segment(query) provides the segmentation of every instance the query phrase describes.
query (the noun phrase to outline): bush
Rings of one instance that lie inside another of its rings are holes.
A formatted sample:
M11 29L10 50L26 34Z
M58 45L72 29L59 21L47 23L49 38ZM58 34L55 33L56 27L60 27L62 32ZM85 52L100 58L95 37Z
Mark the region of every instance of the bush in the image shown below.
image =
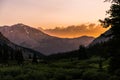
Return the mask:
M120 80L120 77L113 75L115 76L111 76L109 80Z
M27 73L26 80L47 80L43 72L38 71L34 71L32 72L28 74Z
M109 75L107 73L103 72L96 72L98 71L95 72L91 70L92 71L87 71L83 73L83 78L82 76L83 80L109 80Z

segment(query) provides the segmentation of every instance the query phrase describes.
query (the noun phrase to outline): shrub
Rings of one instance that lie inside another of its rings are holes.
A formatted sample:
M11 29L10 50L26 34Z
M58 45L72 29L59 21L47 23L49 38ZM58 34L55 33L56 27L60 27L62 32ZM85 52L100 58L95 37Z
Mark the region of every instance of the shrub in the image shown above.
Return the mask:
M107 73L103 72L95 72L91 70L92 71L87 71L83 73L83 80L108 80L109 76Z

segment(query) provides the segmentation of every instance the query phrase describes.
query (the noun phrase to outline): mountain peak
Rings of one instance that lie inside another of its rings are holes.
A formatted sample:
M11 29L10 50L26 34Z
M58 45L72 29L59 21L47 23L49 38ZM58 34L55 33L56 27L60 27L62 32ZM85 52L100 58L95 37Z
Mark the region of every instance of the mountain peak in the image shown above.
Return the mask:
M37 51L44 53L46 55L47 55L60 52L65 52L75 50L79 48L79 45L85 45L85 46L92 42L93 40L93 38L88 38L90 37L86 38L87 37L76 38L70 39L60 38L48 35L41 31L32 27L25 25L21 23L20 23L13 25L5 28L5 27L0 28L0 32L12 42L23 47L29 48L34 50Z
M11 26L12 27L31 27L22 23L18 23Z

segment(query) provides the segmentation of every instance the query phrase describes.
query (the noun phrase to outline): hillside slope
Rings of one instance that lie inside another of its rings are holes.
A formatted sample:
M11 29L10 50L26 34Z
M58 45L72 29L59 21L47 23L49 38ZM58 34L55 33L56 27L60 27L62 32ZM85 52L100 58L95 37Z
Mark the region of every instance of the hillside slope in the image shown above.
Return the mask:
M8 26L4 26L0 28L0 32L11 41L16 44L24 47L33 49L33 50L41 52L46 55L49 55L54 53L63 52L71 51L79 48L79 45L83 45L86 46L93 41L94 38L92 37L85 36L77 38L70 39L66 38L62 38L54 37L44 33L41 31L26 25L22 24L14 24L16 25Z

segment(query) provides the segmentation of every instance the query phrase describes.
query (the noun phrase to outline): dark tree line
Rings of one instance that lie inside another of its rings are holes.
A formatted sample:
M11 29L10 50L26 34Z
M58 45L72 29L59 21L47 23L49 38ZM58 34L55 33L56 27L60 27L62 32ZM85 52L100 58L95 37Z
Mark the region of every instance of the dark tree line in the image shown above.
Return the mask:
M120 0L105 0L111 2L112 4L110 8L107 12L107 14L111 15L110 16L106 18L102 21L103 20L100 20L102 23L104 27L108 27L111 26L112 31L113 35L114 35L112 40L109 46L109 52L111 55L111 57L109 65L109 72L113 73L112 74L119 70L120 70Z
M11 61L16 61L18 65L19 64L22 64L24 60L24 58L21 50L18 49L14 50L6 45L2 45L1 47L0 45L0 64L7 64Z
M0 44L0 64L9 64L10 62L15 63L19 65L23 64L25 59L24 58L23 53L24 51L20 49L13 49L10 47L6 45L2 45L2 47ZM31 59L32 59L32 63L38 63L38 59L37 54L34 53L33 55L29 55L28 58Z

